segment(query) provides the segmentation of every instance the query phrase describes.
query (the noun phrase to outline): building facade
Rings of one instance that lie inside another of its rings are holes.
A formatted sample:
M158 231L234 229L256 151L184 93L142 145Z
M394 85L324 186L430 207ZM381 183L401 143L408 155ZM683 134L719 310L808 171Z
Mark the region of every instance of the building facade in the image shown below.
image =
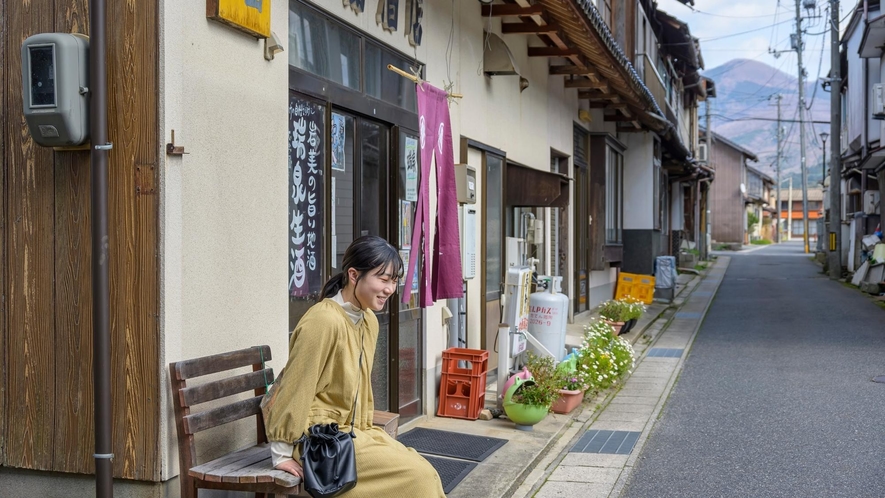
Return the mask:
M842 84L840 90L842 94L841 159L842 259L843 267L853 271L860 266L862 254L860 241L864 236L875 232L881 221L881 200L885 190L885 149L882 142L885 113L881 105L881 87L885 77L885 63L881 40L885 39L885 18L879 2L862 2L858 1L841 39Z
M635 42L643 25L650 35L691 38L685 26L645 4L552 0L483 6L479 3L264 0L270 34L260 36L208 18L205 3L158 0L108 6L109 135L114 144L109 160L114 472L121 493L128 496L177 496L179 470L167 365L172 362L262 344L270 345L276 370L285 364L289 333L340 265L344 249L355 238L368 233L389 239L407 260L423 257L411 244L417 187L423 167L415 158L421 137L415 83L387 66L460 96L448 103L455 161L464 172L475 170L475 199L459 203L460 238L465 257L464 298L419 307L415 283L403 281L398 291L411 299L394 299L380 316L381 332L372 379L377 409L399 412L404 423L435 415L441 352L452 344L490 351L493 367L506 268L534 257L540 274L562 276L572 319L613 296L620 267L650 274L653 257L672 245L667 233L693 229L687 213L700 210L679 192L694 192L703 176L692 157L697 147L697 103L707 88L693 89L700 58L674 64L675 54L654 58L655 67L640 74L633 68L648 55ZM2 10L2 103L3 204L0 284L5 296L0 345L7 360L0 400L0 478L13 495L87 494L93 473L89 151L37 147L26 131L22 114L19 41L38 32L89 33L86 1L38 1ZM206 457L238 448L253 435L250 428L226 427L209 445ZM443 320L445 308L464 316L457 326ZM653 77L665 92L658 96L648 89Z
M713 152L711 164L716 173L716 180L712 183L710 194L711 240L716 243L733 243L742 244L747 240L747 178L749 161L758 162L757 156L748 150L713 132L712 140L706 141L706 131L701 129L701 134ZM761 179L759 183L761 195Z

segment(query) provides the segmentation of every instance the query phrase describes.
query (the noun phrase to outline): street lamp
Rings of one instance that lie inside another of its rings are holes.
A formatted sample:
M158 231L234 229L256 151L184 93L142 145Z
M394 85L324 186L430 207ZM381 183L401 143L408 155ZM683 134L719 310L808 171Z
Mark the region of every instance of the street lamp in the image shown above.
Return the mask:
M823 148L822 157L822 177L821 182L822 188L824 185L824 181L826 177L826 142L830 134L826 132L821 132L820 137L822 141L822 150Z

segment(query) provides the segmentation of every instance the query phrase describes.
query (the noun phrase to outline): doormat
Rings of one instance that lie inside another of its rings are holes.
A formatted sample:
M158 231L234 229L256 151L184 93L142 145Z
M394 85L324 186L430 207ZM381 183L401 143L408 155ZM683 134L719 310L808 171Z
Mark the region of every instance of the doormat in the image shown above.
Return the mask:
M449 494L478 464L469 461L422 455L434 468L439 474L445 494Z
M477 462L482 461L506 443L505 439L471 435L447 431L422 428L416 428L399 436L397 440L404 445L413 448L419 453L457 458Z

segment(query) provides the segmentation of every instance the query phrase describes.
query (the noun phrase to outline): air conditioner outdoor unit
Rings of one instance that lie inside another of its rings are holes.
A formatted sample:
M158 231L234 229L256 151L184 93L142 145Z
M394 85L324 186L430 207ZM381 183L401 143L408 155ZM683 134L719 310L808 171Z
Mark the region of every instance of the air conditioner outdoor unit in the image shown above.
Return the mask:
M699 143L698 154L698 160L701 162L708 162L708 147L706 143L701 143L700 145Z
M873 84L872 115L872 119L885 120L885 89L883 89L883 84Z

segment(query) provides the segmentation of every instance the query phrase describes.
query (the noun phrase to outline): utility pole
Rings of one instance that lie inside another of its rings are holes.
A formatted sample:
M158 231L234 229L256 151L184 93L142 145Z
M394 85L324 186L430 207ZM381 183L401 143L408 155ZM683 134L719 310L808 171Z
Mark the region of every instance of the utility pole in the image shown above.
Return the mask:
M787 239L792 241L792 224L793 202L793 178L792 175L789 179L789 183L788 204L789 204L788 211L788 216Z
M775 95L777 107L777 124L776 133L777 137L776 158L776 179L777 183L776 200L776 209L775 213L776 219L776 229L775 231L777 244L781 242L781 230L780 226L782 205L781 204L781 169L780 165L781 149L781 106L782 94L777 94Z
M842 277L841 254L841 165L841 75L839 41L839 0L830 0L831 67L830 91L831 95L831 114L830 125L831 147L829 199L829 241L828 266L830 278L837 279Z
M798 90L799 102L798 115L800 131L800 150L801 158L800 162L802 185L803 230L804 252L809 254L809 235L807 181L806 154L805 117L805 109L804 86L805 82L804 71L802 60L802 20L800 6L800 0L795 0L796 10L796 49L798 65Z

